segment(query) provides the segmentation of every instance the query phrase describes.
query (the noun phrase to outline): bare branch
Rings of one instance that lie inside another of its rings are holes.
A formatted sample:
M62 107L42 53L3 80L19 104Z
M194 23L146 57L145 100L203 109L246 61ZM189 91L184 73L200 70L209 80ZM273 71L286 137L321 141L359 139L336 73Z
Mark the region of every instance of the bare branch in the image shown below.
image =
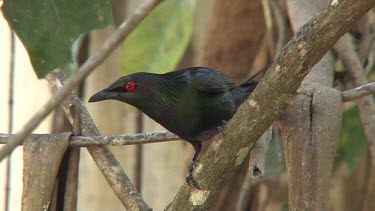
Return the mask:
M345 102L346 102L358 99L365 96L370 95L375 93L375 82L372 82L358 87L342 92L342 101Z
M118 146L125 145L143 144L163 142L182 140L178 136L168 131L163 131L159 132L140 133L136 134L129 134L110 136L90 136L92 137L73 136L71 139L70 146L78 146L82 147L100 145Z
M124 134L109 136L72 136L70 139L69 146L72 147L102 146L103 145L114 146L118 146L140 144L144 144L174 141L182 140L181 138L174 134L168 131L161 131L157 132L142 133L132 134ZM355 100L368 95L375 94L375 81L367 84L342 92L342 101L347 102ZM11 135L7 134L0 133L0 144L7 144L8 140ZM37 136L44 135L46 134L32 134L29 136Z
M70 147L81 147L98 146L102 146L106 145L111 146L118 146L139 144L143 144L163 142L183 140L176 135L168 131L162 131L158 132L154 132L133 134L126 134L110 136L71 136L69 144ZM5 134L0 133L0 144L6 144L8 140L11 135ZM27 137L43 136L47 136L50 134L31 134Z
M66 98L75 87L81 83L83 79L89 75L93 71L95 67L102 63L129 34L162 0L148 0L143 3L127 20L123 22L113 34L109 37L97 52L97 53L88 59L67 81L64 87L58 91L56 93L28 122L14 135L10 139L6 145L0 149L0 161L2 160L12 152L15 147L21 144L26 136L32 132L42 120Z
M15 69L15 35L13 31L14 30L10 30L10 40L11 44L10 53L10 60L9 77L8 104L9 102L8 119L8 132L9 134L13 133L14 113L14 100L13 102L14 85L15 79L14 81ZM11 170L12 160L10 156L9 156L7 161L6 174L6 181L6 185L5 200L4 198L5 205L4 209L6 210L10 210L10 186L12 177L11 176Z
M158 131L160 132L155 132L132 134L124 134L109 136L73 136L70 138L69 147L77 147L100 146L104 145L113 146L118 146L140 144L156 143L163 142L183 140L176 135L168 131ZM352 101L367 95L375 94L375 82L372 82L365 85L361 86L342 92L342 101L347 102ZM0 144L7 144L8 140L11 135L7 134L0 133ZM30 134L30 136L44 136L48 134Z
M345 35L335 44L334 48L337 52L339 56L343 61L350 73L353 82L355 86L360 86L368 83L368 79L366 78L364 70L362 64L354 46L352 37L349 35ZM363 127L366 138L369 146L370 152L371 157L372 157L371 161L373 166L375 165L375 114L375 104L374 100L372 96L366 96L357 100L359 114Z

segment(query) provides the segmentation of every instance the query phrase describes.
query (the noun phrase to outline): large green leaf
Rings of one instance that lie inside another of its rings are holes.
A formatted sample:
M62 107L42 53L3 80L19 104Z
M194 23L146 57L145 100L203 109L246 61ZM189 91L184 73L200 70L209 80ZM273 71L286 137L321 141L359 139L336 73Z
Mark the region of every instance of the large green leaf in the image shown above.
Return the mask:
M36 73L39 78L43 77L50 71L57 67L62 67L73 63L71 48L73 43L81 34L86 33L93 29L103 27L107 25L111 22L111 10L110 3L106 0L77 0L73 1L53 0L5 0L2 8L2 12L10 25L24 44L29 54L30 59Z
M142 71L143 72L152 72L161 73L173 70L181 58L189 42L192 33L193 23L193 18L195 6L195 0L166 0L149 15L141 23L129 36L122 47L122 58L121 67L125 74Z

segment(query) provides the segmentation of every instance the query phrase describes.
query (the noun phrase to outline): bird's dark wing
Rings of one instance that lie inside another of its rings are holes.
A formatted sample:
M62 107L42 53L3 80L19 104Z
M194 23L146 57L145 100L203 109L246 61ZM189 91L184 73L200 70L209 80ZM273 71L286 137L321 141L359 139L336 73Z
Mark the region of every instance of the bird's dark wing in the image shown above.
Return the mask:
M190 71L191 81L191 87L203 92L212 93L221 93L226 91L235 87L235 84L233 80L228 76L225 73L207 68L197 67L194 71Z

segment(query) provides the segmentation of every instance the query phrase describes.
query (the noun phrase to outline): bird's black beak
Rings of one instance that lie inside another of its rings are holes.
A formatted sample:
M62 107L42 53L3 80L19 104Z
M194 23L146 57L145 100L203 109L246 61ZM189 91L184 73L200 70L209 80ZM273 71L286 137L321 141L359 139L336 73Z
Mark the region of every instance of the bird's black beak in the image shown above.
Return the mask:
M109 92L105 89L102 89L98 91L98 92L91 96L88 102L96 102L105 100L109 99L113 99L113 98L118 95L114 92Z

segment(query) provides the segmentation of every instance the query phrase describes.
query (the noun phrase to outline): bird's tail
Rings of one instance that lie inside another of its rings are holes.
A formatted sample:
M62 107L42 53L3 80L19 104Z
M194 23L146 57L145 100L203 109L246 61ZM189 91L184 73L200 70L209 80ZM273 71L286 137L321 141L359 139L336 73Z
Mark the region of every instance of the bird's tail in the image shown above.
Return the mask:
M261 73L268 69L270 65L265 66L265 67L258 71L245 81L241 84L235 89L232 91L237 92L235 95L237 99L236 98L236 103L237 107L241 104L242 104L245 99L251 94L256 87L258 85L259 81L253 79L255 78Z
M258 71L254 74L241 84L239 86L244 88L250 86L254 85L255 82L255 87L258 83L258 81L255 81L254 78L255 78L260 74L265 71L271 66L269 65L266 66L260 70Z

